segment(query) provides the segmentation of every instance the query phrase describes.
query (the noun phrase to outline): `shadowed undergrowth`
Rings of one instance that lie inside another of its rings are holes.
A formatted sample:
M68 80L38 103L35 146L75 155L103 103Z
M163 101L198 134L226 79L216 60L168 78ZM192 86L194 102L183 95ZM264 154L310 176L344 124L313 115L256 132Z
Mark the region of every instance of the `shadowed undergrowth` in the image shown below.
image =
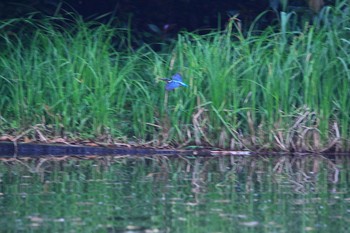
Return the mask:
M334 8L325 8L311 23L295 23L296 14L281 13L280 29L270 28L258 33L252 29L242 34L232 21L224 32L215 32L202 36L190 33L182 33L172 45L164 46L164 52L155 52L146 45L134 51L131 47L131 31L93 23L85 23L78 19L73 23L68 23L61 19L51 18L38 21L31 19L15 19L2 23L0 44L2 52L0 58L0 131L4 139L46 140L55 138L65 140L94 138L108 143L119 142L160 147L170 145L180 147L196 145L238 150L243 149L297 151L321 151L326 150L349 151L350 65L349 17L342 10L344 3ZM165 92L164 85L159 79L171 75L180 71L189 88L179 88L172 92Z

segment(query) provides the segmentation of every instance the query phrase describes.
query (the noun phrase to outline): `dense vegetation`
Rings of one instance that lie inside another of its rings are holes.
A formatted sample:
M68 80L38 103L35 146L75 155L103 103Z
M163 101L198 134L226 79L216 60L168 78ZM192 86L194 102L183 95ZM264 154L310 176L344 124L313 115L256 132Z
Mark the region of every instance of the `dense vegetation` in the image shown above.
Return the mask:
M240 31L239 22L233 18L227 26L226 30L203 35L183 33L170 45L161 45L163 50L156 52L147 45L136 49L132 47L133 41L132 31L113 28L107 25L95 23L87 23L77 18L74 23L54 17L38 20L32 18L6 20L1 23L0 42L1 49L0 64L0 133L9 137L46 140L50 138L60 138L65 140L94 138L99 141L144 144L159 147L171 145L180 147L194 145L208 146L235 149L271 149L289 151L308 151L334 150L349 151L350 147L350 66L350 18L346 12L348 1L341 1L334 7L325 7L312 21L300 19L295 13L281 13L279 27L257 32L253 24L248 31ZM180 71L190 88L181 88L165 93L164 84L158 79L169 76Z

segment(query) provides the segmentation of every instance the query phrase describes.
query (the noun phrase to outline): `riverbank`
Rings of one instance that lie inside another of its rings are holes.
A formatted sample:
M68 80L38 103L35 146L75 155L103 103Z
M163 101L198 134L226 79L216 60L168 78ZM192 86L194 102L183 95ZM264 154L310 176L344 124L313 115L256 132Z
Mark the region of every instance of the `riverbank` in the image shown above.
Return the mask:
M63 19L49 18L44 20L26 19L16 19L3 22L1 29L0 90L2 96L0 102L0 134L4 137L12 137L24 141L35 141L61 139L68 141L92 140L107 143L120 143L132 145L145 145L155 148L169 148L206 147L237 151L332 152L350 152L350 69L350 49L349 32L350 18L339 6L326 8L311 22L297 22L297 16L292 13L281 14L279 28L270 27L262 31L256 31L253 25L249 31L241 32L233 20L228 26L226 31L215 32L205 35L182 33L173 43L161 45L162 50L156 52L147 45L133 49L132 41L133 35L131 30L118 29L96 23L77 22L66 24ZM165 85L159 78L169 77L179 71L189 88L179 88L170 92L164 90Z

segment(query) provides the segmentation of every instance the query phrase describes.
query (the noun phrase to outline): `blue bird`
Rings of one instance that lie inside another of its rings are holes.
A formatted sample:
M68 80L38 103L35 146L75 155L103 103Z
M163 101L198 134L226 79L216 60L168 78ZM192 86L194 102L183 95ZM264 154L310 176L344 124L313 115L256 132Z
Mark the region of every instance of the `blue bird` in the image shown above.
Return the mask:
M160 79L167 82L167 83L165 87L166 90L169 91L173 90L178 87L183 86L187 87L188 85L183 82L182 79L181 75L178 73L177 73L170 78L172 79L166 78L164 78Z

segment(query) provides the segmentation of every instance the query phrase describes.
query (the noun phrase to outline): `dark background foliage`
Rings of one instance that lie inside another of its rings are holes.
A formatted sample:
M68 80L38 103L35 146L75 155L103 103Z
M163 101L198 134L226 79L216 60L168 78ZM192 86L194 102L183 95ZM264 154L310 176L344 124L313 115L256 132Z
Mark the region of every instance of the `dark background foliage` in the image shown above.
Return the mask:
M108 21L113 15L123 25L127 25L130 21L133 28L140 32L145 31L161 32L176 31L184 29L191 31L206 28L212 28L223 27L229 18L229 17L238 13L241 21L246 24L252 21L257 15L266 10L271 11L263 18L265 26L273 22L277 14L272 10L281 10L281 5L279 0L177 0L69 0L65 1L57 0L13 0L13 1L0 1L0 19L18 17L22 17L30 13L39 12L45 15L54 15L58 13L69 12L75 12L87 19L96 18L103 15L100 20ZM308 2L317 1L321 0L290 0L288 4L294 7L302 7L308 10ZM331 4L332 0L324 1L327 4Z

